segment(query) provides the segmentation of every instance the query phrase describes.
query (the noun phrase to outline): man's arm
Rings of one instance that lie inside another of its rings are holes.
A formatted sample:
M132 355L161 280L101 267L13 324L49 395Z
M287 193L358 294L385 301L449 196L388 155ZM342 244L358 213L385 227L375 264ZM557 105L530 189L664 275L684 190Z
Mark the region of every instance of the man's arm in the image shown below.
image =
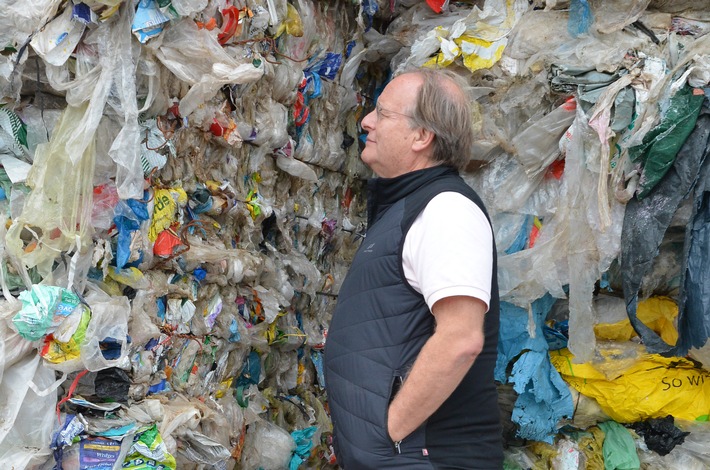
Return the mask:
M432 311L436 321L435 332L423 347L404 383L390 406L388 414L388 431L393 442L400 441L410 434L435 412L457 387L474 362L483 347L484 339L484 322L487 305L477 298L465 296L455 296L442 299L433 304Z

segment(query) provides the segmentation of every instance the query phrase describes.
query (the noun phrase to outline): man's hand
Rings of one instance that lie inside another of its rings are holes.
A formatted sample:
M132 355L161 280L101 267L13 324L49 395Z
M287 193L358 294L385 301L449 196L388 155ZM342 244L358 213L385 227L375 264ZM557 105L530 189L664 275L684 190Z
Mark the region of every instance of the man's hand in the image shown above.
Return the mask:
M474 362L483 347L484 339L484 322L487 305L477 298L464 296L442 298L433 305L432 312L436 321L436 329L431 338L426 342L399 392L391 403L388 414L388 431L391 439L396 442L402 440L416 429L438 409L457 387Z

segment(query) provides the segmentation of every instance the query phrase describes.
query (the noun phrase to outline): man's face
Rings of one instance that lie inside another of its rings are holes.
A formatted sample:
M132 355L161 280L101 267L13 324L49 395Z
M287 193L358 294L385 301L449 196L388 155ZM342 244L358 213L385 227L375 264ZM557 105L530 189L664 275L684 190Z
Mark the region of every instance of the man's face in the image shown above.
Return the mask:
M361 154L362 161L367 165L380 177L389 178L395 177L416 169L418 157L412 150L412 144L416 138L417 130L411 128L409 122L412 110L414 106L418 89L421 84L421 78L415 74L405 74L395 78L385 87L378 100L376 109L369 113L362 121L361 126L368 133L365 147Z

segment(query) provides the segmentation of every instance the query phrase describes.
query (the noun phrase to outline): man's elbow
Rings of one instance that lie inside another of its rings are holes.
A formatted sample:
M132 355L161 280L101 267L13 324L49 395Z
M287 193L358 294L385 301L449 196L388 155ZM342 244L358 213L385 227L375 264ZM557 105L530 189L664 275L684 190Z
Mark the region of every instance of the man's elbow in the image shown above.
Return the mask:
M484 343L484 338L480 335L475 335L474 337L466 338L462 338L456 342L454 353L461 363L472 364L474 362L483 349Z

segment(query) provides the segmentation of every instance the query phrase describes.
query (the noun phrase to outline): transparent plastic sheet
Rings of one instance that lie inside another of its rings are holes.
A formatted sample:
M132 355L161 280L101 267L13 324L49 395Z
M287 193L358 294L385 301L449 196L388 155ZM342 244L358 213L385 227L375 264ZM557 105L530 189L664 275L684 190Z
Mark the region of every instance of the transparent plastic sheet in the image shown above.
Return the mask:
M76 131L66 143L67 151L75 164L87 147L92 146L107 103L119 114L123 115L124 121L119 134L113 144L109 153L117 165L116 176L119 192L123 198L139 198L142 194L142 177L139 151L139 135L135 83L135 51L131 42L130 25L133 13L132 8L124 7L108 21L108 26L91 31L77 49L75 78L71 80L67 66L58 67L47 64L46 70L50 85L56 90L67 91L67 103L79 107L85 102L89 102L84 115L76 120ZM111 96L113 86L119 91L116 102Z
M517 212L530 200L531 196L540 186L544 177L543 173L538 173L531 177L526 174L525 169L515 158L506 154L501 154L493 160L485 173L485 178L482 183L482 190L491 202L493 211L508 212Z
M599 200L597 190L599 179L609 177L606 172L599 173L599 168L594 164L600 154L600 145L596 143L582 111L578 109L572 132L572 137L567 149L566 165L560 192L561 203L554 214L546 219L534 248L499 257L499 283L501 298L522 306L548 292L559 298L567 297L562 286L569 284L570 312L570 347L577 354L589 361L594 350L592 298L594 284L608 268L617 255L620 247L620 226L623 215L623 206L606 198ZM607 205L612 223L608 226L601 221L599 206Z
M62 2L59 0L40 0L26 4L17 3L13 0L4 0L0 3L0 7L4 13L0 22L0 40L4 43L8 43L17 45L17 41L21 44L28 38L31 33L40 28L43 24L54 16Z
M111 297L101 291L93 289L86 296L86 300L91 309L92 317L86 332L86 339L81 348L81 358L85 368L91 371L97 371L111 367L120 367L125 363L128 350L128 321L131 311L130 301L125 297ZM108 339L113 340L119 344L120 350L116 359L107 359L104 354L104 342Z
M85 29L85 24L72 20L72 9L66 8L62 13L54 18L33 36L30 43L35 51L44 61L53 65L59 66L66 62L73 51L80 41Z
M533 248L509 255L499 256L498 263L500 297L516 305L525 306L533 299L542 297L547 291L557 298L567 297L564 290L564 272L558 273L558 267L556 262L566 241L564 234L557 234L550 238L543 239L547 225L545 225L539 239Z
M639 19L646 11L651 0L617 0L617 1L603 5L603 9L599 7L595 20L594 28L600 33L605 34L620 30L630 25Z
M256 138L253 142L254 145L263 146L269 149L277 149L289 144L289 136L287 132L288 114L288 109L283 105L274 101L268 97L264 97L262 101L258 103L257 113L255 117L255 127L260 130Z
M155 48L156 58L181 80L191 85L190 91L180 100L180 116L188 116L200 105L212 98L222 85L229 84L243 84L253 82L261 78L264 72L263 66L255 66L251 61L241 63L229 55L218 42L214 34L205 29L199 30L193 20L184 20L170 26L158 39L155 45L148 45Z
M138 108L136 96L136 64L140 52L132 41L132 37L129 26L133 18L133 10L126 5L120 14L115 26L108 38L110 42L104 46L115 53L116 74L114 78L114 86L117 90L116 96L109 95L107 104L123 118L120 131L109 150L109 154L117 166L115 178L119 196L123 199L141 198L143 194L143 174L140 157L140 130L138 122Z
M11 292L10 274L8 270L8 259L6 255L6 246L4 242L0 246L0 285L4 299L8 302L3 304L3 312L11 309L15 310L19 310L19 304ZM7 232L6 228L8 219L5 214L0 214L0 240L5 240ZM21 279L20 282L27 281L31 286L31 281L28 279ZM26 285L22 286L26 288Z
M284 44L284 53L289 56L297 60L301 60L306 58L314 44L313 37L319 34L319 29L317 24L320 14L316 8L315 3L311 0L298 0L294 3L297 7L298 15L300 16L302 33L301 37L288 34L283 38ZM300 72L306 66L307 62L303 62L285 61L282 66L287 64ZM291 91L297 88L298 82L290 88Z
M536 64L553 63L563 63L569 66L587 66L594 63L598 70L616 70L619 60L619 51L645 48L650 40L646 37L623 31L617 31L602 35L585 35L573 40L568 31L568 12L553 10L530 10L518 21L518 27L512 30L504 56L523 61L523 65L518 72L523 73Z
M294 102L296 98L296 91L303 78L303 70L298 64L292 61L285 61L276 65L269 64L265 65L265 76L273 76L272 91L272 96L274 100L284 105L288 105ZM270 67L273 67L273 72L270 73Z
M675 447L669 454L662 456L655 452L647 449L644 443L640 441L637 442L638 452L639 457L642 467L651 470L703 470L710 467L710 456L707 451L710 441L710 427L707 423L703 423L679 421L677 426L684 431L691 433L684 438L683 444Z
M53 129L61 116L61 110L43 110L38 107L33 106L29 106L18 112L22 120L26 124L27 130L27 145L30 156L34 156L37 146L40 144L48 142Z
M524 167L528 176L533 177L548 167L560 154L560 140L574 120L576 107L575 101L569 101L554 109L543 117L535 120L529 124L512 139L511 143L515 148L517 158Z
M28 56L26 48L31 35L40 28L55 15L62 1L56 0L40 0L29 3L12 0L1 0L0 9L3 13L0 18L0 43L15 48L14 52L10 50L0 58L0 88L4 100L19 102L22 85L22 74Z
M257 421L249 426L246 437L245 446L245 450L242 456L241 465L244 470L282 470L288 467L292 453L296 449L296 444L292 436L285 430L261 418L257 418Z
M513 245L519 237L521 230L525 229L527 225L528 216L523 214L502 213L498 213L491 217L492 226L494 227L496 246L499 252L507 252ZM521 250L513 250L515 252Z
M172 0L171 5L180 16L185 17L191 16L202 11L206 8L208 4L208 0Z
M14 316L21 308L20 301L11 301L2 302L0 313L0 383L2 383L3 372L25 356L35 348L35 344L21 337L15 330L10 327L10 318Z
M581 452L578 444L572 440L564 438L559 440L556 444L556 448L558 453L551 461L551 466L552 470L586 470L587 467L585 455Z
M93 146L87 147L73 165L67 144L74 132L74 125L86 109L82 108L68 107L61 117L50 142L39 146L35 156L35 162L28 178L28 183L33 190L26 199L21 216L13 221L13 225L9 228L6 238L7 251L16 266L37 267L41 275L48 276L51 272L53 263L62 251L68 251L77 246L77 239L80 251L87 243L91 232L90 220L91 208L93 162ZM34 251L26 253L23 246L22 231L26 227L33 231L32 236L38 244Z
M181 436L181 446L177 451L177 457L186 459L189 462L193 462L198 464L218 466L221 464L226 467L226 462L231 456L229 450L221 444L199 432L188 430Z
M33 463L38 464L51 453L49 449L55 416L54 410L57 402L56 388L51 388L54 381L54 372L43 367L37 354L28 354L12 366L6 369L0 387L0 410L2 410L2 425L0 429L0 464L4 468L25 468Z
M569 191L565 199L568 205L569 242L568 255L570 314L570 334L569 347L579 361L592 360L595 342L593 331L594 317L592 307L593 290L595 283L608 268L619 252L621 240L621 232L620 227L624 212L622 206L612 199L610 204L608 193L600 195L597 189L600 181L608 178L608 165L604 165L600 144L589 145L595 140L589 138L591 130L582 110L578 110L571 141L568 148L565 172L569 178L567 182ZM601 213L609 211L609 223L602 219ZM601 168L595 165L595 160L602 160Z
M187 237L190 244L190 250L184 253L183 256L187 263L192 263L196 266L203 263L215 263L221 266L224 274L235 283L254 279L261 271L264 261L260 256L246 250L234 249L227 249L223 246L212 246L205 243L195 237Z

